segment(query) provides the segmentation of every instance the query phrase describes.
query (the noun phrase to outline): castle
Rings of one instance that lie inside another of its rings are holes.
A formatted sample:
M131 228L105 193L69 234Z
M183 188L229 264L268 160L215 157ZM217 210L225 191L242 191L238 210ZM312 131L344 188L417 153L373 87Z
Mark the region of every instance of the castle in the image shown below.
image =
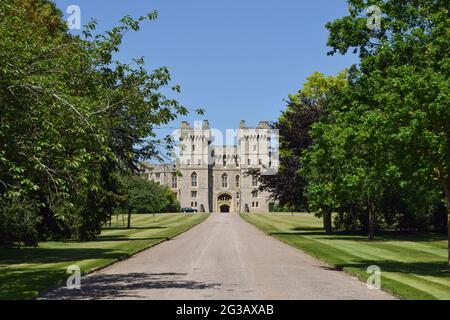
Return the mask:
M267 121L261 121L256 128L250 128L246 126L245 121L241 121L239 129L231 131L234 141L232 146L226 145L212 145L223 136L221 132L209 127L208 120L197 122L193 128L185 120L176 132L179 142L177 160L172 164L145 165L145 173L149 179L171 188L177 195L181 207L195 209L201 212L269 212L269 194L258 190L259 183L257 178L248 174L248 169L258 169L263 174L271 174L278 165L278 161L275 143L277 139Z

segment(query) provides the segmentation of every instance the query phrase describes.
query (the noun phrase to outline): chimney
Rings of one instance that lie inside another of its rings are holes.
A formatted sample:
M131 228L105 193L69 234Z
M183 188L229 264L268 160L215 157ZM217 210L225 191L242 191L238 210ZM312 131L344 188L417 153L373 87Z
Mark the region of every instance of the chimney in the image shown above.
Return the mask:
M202 122L200 121L194 121L194 129L201 129L202 127Z
M260 121L258 125L258 128L263 129L267 129L271 128L269 126L269 122L267 121Z
M189 123L186 121L182 121L181 124L181 129L186 129L190 128Z

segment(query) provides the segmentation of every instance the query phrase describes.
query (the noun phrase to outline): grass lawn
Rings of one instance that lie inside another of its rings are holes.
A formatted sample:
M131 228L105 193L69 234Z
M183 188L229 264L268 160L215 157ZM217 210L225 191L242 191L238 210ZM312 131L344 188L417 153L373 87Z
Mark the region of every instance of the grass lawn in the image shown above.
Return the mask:
M112 227L106 227L98 239L91 242L44 242L35 248L0 249L0 299L23 299L36 297L40 292L52 286L65 283L68 276L66 272L67 266L74 264L79 266L83 274L87 273L115 262L168 239L184 231L205 220L209 216L205 214L188 215L184 214L157 214L154 219L152 214L141 214L132 216L132 229L126 229L122 224L122 218L118 223L113 219Z
M371 275L366 273L367 267L373 265L377 265L382 269L381 285L384 290L391 292L400 297L408 299L450 299L450 272L447 268L447 240L446 236L426 235L402 235L391 233L378 234L374 241L369 242L366 236L346 233L336 233L332 235L326 235L322 228L322 221L310 214L298 214L293 216L284 214L244 214L240 217L272 236L306 252L336 268L358 276L361 280L365 280Z

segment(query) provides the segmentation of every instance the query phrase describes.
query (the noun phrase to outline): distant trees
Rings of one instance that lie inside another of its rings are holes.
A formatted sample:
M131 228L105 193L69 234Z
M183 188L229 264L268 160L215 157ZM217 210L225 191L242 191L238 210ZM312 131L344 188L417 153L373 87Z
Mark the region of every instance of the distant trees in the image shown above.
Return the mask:
M100 232L102 223L108 220L117 204L118 174L136 172L139 161L156 155L160 140L155 137L154 127L171 121L179 115L186 115L189 111L176 101L163 95L160 89L169 87L170 79L169 71L164 67L148 72L141 57L129 63L123 63L114 59L126 32L138 30L143 21L157 19L156 11L135 20L128 16L122 19L120 25L103 34L95 34L96 22L92 21L85 28L81 37L69 34L59 12L52 2L44 0L1 0L0 15L0 205L3 218L0 223L2 229L11 229L11 224L18 222L17 228L29 229L27 244L36 244L36 229L40 238L51 238L72 237L82 240L92 239ZM24 240L19 236L0 241L5 244ZM16 219L13 212L18 212L31 219ZM30 221L29 228L21 227L26 221ZM175 92L179 91L179 86L172 86Z
M180 212L180 206L175 193L167 187L153 181L147 181L144 177L137 175L128 175L119 177L119 183L120 185L119 192L121 199L120 210L128 213L127 227L131 228L131 213L153 213Z

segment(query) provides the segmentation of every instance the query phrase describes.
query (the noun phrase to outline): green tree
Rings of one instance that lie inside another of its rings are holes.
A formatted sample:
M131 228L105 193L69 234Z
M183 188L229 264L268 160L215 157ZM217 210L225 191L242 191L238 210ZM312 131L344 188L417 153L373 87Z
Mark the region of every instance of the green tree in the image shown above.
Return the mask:
M279 201L282 206L287 206L294 210L306 209L308 206L305 196L305 178L301 171L303 165L301 159L303 152L309 148L312 142L309 132L312 126L320 120L327 112L328 99L333 91L339 91L346 87L346 72L342 72L335 77L331 76L326 76L319 72L315 72L309 77L301 90L295 94L289 95L287 108L283 112L275 126L279 129L280 139L280 165L277 174L266 176L259 176L260 183L260 190L268 191L274 199ZM331 211L327 210L323 211L317 211L317 215L324 217L324 227L327 233L331 233ZM258 175L259 171L255 170L250 173Z
M359 54L360 60L358 71L353 74L354 101L351 106L362 118L357 117L358 126L366 121L374 121L379 124L372 132L373 137L369 141L368 150L375 146L378 151L394 149L389 166L368 162L373 171L387 170L399 180L399 184L412 186L422 182L431 188L439 187L450 211L450 130L449 83L450 61L448 53L450 46L450 21L448 11L448 1L444 0L400 1L396 0L370 1L349 0L349 15L327 24L330 34L328 43L332 50L330 54L340 53L344 54L351 50ZM382 13L381 29L371 29L367 27L366 9L370 5L378 5ZM371 159L379 163L380 154ZM449 235L449 266L450 264L450 233ZM348 104L341 108L349 108Z
M0 199L16 199L16 204L28 201L36 204L35 214L41 217L39 227L41 237L61 237L74 236L82 240L92 239L100 232L102 224L110 218L116 199L118 185L116 178L117 172L135 172L140 161L157 155L157 146L165 141L156 138L155 127L168 123L180 115L186 115L189 110L173 99L162 94L162 89L170 88L171 77L167 67L162 67L150 72L146 70L143 58L138 58L129 63L118 62L114 57L119 50L124 36L129 31L137 31L144 21L157 19L156 12L134 19L126 15L117 27L103 34L96 33L96 21L91 22L84 28L82 37L71 35L66 29L61 13L52 2L44 0L0 0L0 124ZM181 89L176 85L171 87L175 93Z
M153 181L147 181L144 177L137 175L120 176L120 189L122 208L126 210L128 214L127 227L131 229L131 213L161 213L177 211L179 210L179 205L175 194L167 187Z

